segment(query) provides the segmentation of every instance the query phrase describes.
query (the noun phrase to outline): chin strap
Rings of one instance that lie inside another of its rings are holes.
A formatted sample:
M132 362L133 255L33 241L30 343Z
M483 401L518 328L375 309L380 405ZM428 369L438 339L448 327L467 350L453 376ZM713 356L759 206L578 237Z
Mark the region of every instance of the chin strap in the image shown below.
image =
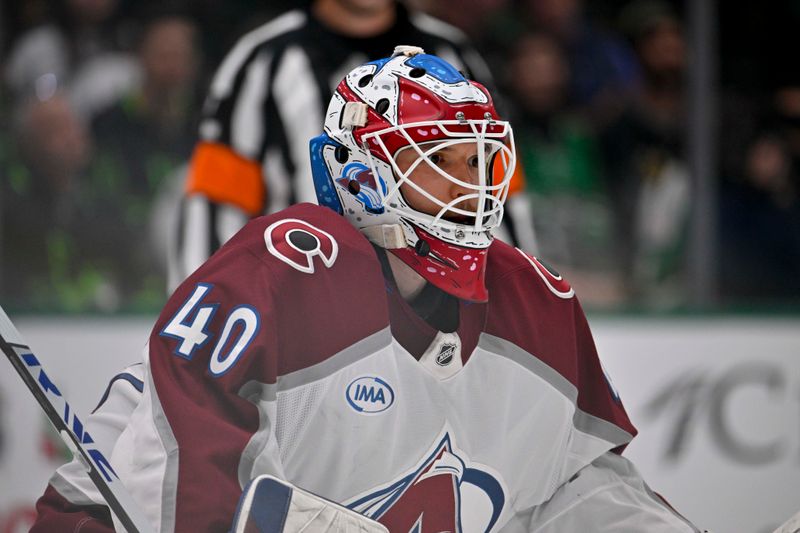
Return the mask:
M378 246L385 249L395 249L406 248L408 244L401 225L397 224L383 224L361 228L361 232L367 237L369 241Z

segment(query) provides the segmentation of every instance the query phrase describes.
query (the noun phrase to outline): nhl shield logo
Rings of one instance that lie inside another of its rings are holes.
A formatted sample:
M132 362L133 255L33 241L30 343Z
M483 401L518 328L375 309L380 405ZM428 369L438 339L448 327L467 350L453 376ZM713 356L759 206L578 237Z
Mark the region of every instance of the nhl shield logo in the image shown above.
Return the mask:
M447 366L452 362L456 352L457 346L454 344L446 343L442 345L440 350L436 357L435 361L437 365L442 366Z
M435 445L422 459L414 470L384 485L355 498L346 505L350 508L380 522L393 532L411 533L472 532L486 532L495 531L503 525L500 520L506 501L507 492L498 474L488 467L470 461L466 454L456 447L449 431L445 430L437 439Z

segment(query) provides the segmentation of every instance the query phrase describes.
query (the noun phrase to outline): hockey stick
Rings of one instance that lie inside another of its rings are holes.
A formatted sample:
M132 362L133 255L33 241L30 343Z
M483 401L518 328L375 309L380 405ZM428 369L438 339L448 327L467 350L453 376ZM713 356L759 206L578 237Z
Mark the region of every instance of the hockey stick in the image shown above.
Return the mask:
M98 448L74 411L45 371L0 305L0 346L28 388L32 393L76 459L83 465L92 481L104 498L108 506L129 533L150 533L154 531L135 502L122 484L109 462Z

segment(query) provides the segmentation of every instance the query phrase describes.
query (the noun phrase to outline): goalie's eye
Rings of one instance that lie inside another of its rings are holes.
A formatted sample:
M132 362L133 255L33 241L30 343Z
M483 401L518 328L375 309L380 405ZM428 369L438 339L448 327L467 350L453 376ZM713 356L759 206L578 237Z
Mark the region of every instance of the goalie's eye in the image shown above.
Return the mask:
M431 163L437 166L442 166L445 162L445 157L440 154L436 153L430 155L428 159L432 162Z
M475 156L470 157L468 161L469 168L473 168L477 169L479 165L479 160L477 155L473 155Z

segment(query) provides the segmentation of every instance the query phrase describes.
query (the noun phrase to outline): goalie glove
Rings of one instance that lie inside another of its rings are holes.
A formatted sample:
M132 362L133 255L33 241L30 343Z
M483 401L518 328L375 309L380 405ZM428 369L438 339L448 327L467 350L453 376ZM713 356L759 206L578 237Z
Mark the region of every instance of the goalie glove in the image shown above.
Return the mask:
M387 529L381 524L343 506L298 488L289 483L264 474L252 480L245 489L240 499L231 533L387 533Z

